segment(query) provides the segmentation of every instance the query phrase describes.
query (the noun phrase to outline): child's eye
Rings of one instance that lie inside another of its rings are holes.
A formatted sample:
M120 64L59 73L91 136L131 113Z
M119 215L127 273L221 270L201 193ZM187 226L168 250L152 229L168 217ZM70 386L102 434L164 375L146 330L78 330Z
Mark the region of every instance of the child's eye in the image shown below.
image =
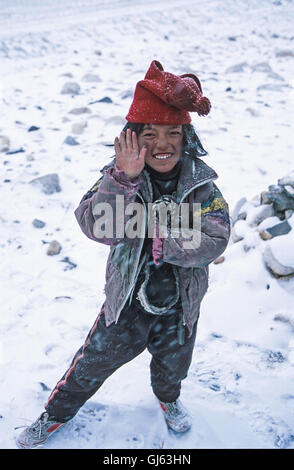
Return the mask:
M147 133L143 134L143 137L154 137L154 134L152 133Z

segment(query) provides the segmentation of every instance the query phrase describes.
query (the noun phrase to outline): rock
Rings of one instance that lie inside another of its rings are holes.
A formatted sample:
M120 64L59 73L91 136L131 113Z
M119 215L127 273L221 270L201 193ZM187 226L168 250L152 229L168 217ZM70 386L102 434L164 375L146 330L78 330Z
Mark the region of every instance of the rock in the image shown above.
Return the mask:
M291 171L290 173L282 178L278 179L278 184L281 185L289 185L293 187L294 189L294 171Z
M67 94L76 95L80 93L80 86L78 83L74 82L66 82L63 87L61 91L61 94Z
M248 231L248 227L246 221L242 220L237 220L231 230L231 236L233 243L235 243L244 239L245 236L247 231Z
M246 220L249 226L253 227L258 225L265 219L274 215L274 209L272 205L270 204L263 204L251 209L249 213L247 214L247 218Z
M294 188L290 185L284 185L284 188L285 190L288 194L289 195L293 197L294 197Z
M280 219L276 216L272 216L265 219L258 225L257 229L260 233L263 230L267 230L267 228L272 227L280 223Z
M270 65L266 62L261 62L256 64L251 67L253 72L263 72L267 73L272 72L272 69Z
M39 382L40 385L43 391L49 391L51 390L45 383L41 382Z
M121 95L119 95L121 99L125 99L132 98L134 93L133 89L129 88L131 89L124 90L124 91L119 94Z
M267 196L267 192L266 191L262 191L260 195L260 204L270 204L271 202Z
M46 223L38 219L34 219L32 223L32 225L36 228L43 228L46 224Z
M272 235L266 230L261 230L259 233L260 237L265 241L271 239L272 237Z
M47 255L51 256L59 254L62 248L61 244L58 241L54 240L52 241L51 241L47 250Z
M286 219L284 221L266 228L266 229L259 231L260 235L260 237L264 240L269 240L269 239L289 233L291 229L291 226Z
M78 141L73 137L69 136L68 135L64 141L65 144L73 146L80 145Z
M28 132L31 132L36 131L40 129L41 128L36 126L32 125L34 126L30 126L28 130Z
M292 50L278 50L280 51L276 51L275 55L277 56L275 57L294 57L294 51Z
M285 211L285 218L288 219L294 214L294 210L288 209Z
M282 185L270 185L267 192L266 193L266 199L273 204L274 210L278 212L280 212L284 211L288 209L294 209L294 197L287 192Z
M285 79L280 75L276 73L272 72L268 74L268 77L276 80L285 81Z
M0 153L9 151L10 143L10 139L6 136L0 136Z
M273 252L272 247L268 245L266 245L263 254L263 258L265 263L268 268L274 275L278 277L281 276L293 275L294 273L294 265L292 266L284 264L283 265L281 261L279 261ZM271 243L275 241L280 241L278 237L275 239L270 241L269 243Z
M291 226L286 219L285 221L281 222L278 224L268 228L266 230L272 237L281 236L279 235L284 235L290 232L291 228Z
M219 264L223 262L224 262L225 258L224 256L222 256L218 257L216 260L215 259L213 263L215 264Z
M239 200L238 200L231 214L232 222L233 226L235 223L238 219L238 217L240 210L247 200L246 197L243 197ZM246 212L245 214L245 219L246 217Z
M226 69L225 73L235 73L244 72L244 68L248 66L248 63L246 62L241 62L241 63L234 65Z
M282 91L283 89L284 88L289 86L285 84L264 84L257 87L257 91L265 90L272 91Z
M68 112L71 114L77 115L89 113L93 112L89 109L91 108L85 107L78 107L80 108L75 108Z
M91 104L100 103L112 103L112 99L109 97L107 96L100 99L101 100L96 100L94 101L89 103L91 106Z
M89 73L89 74L84 75L84 78L83 76L82 81L87 82L92 82L97 83L102 81L100 77L97 75Z
M13 150L8 151L7 150L6 155L11 155L19 153L24 153L25 151L22 147L21 148Z
M81 123L73 123L71 129L72 133L75 134L79 134L79 135L83 133L85 128L87 127L87 122L83 122Z
M60 187L58 174L54 173L50 174L49 174L39 177L38 177L30 181L32 185L40 187L43 193L48 195L51 194L61 191L61 187Z
M259 117L260 115L261 114L252 108L248 107L244 110L250 113L253 117Z
M105 120L105 124L110 125L108 124L118 125L124 127L127 121L121 116L114 115L116 116L112 116Z

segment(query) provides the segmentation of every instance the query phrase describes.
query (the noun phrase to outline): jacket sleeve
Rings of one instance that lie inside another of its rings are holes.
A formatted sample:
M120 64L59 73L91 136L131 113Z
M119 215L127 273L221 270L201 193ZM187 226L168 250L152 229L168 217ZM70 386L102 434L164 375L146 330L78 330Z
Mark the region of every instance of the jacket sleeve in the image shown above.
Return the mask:
M163 242L163 261L169 263L184 267L201 267L209 264L222 254L228 244L230 236L230 222L228 205L215 183L211 182L201 187L194 190L193 199L194 203L199 203L193 213L193 221L198 220L202 225L193 222L193 228L189 229L190 238L187 238L187 234L178 229L178 233L174 232L174 237L170 231ZM187 240L191 240L191 242L187 244Z
M130 217L125 215L124 207L130 203L135 202L136 197L141 181L141 176L131 181L128 178L123 171L117 169L115 164L102 170L102 176L83 197L74 213L78 223L84 234L90 239L110 246L117 245L125 239L124 233L121 228L119 235L116 231L117 226L124 227ZM104 217L105 224L109 224L103 235L95 229L95 225L100 215L100 209L106 213L108 209L111 215L107 221ZM119 195L125 204L121 206L118 212L117 199Z

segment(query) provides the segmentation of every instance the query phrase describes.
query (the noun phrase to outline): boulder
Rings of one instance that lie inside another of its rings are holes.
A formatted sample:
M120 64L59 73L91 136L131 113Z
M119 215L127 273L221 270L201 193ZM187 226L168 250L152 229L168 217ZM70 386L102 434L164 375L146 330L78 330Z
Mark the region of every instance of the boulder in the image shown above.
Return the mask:
M81 107L77 108L73 108L70 112L69 110L69 114L79 115L82 114L90 113L93 112L89 109L91 108L85 107Z
M66 82L63 86L62 91L61 89L61 94L68 94L75 95L79 94L81 89L79 84L75 82Z
M101 78L97 75L89 73L83 76L82 81L86 82L95 83L101 82Z
M54 173L50 174L35 178L29 182L34 186L36 186L40 188L43 193L49 195L61 191L58 174Z
M258 225L265 219L274 215L274 209L272 204L263 204L256 207L252 208L248 214L247 213L247 218L246 220L249 226L253 227Z
M73 134L78 134L78 135L82 134L87 126L87 122L77 122L72 124L71 130Z
M294 243L294 232L292 229L288 234L278 237L274 238L270 240L265 244L265 248L263 254L263 258L266 265L271 272L276 276L283 276L294 275L294 253L293 249Z
M0 153L9 151L10 145L10 139L6 136L0 136Z
M51 256L59 254L62 248L61 244L58 241L54 240L52 241L51 241L47 250L47 255Z
M236 64L226 69L225 73L235 73L244 72L244 68L249 66L247 62L242 62L237 64Z

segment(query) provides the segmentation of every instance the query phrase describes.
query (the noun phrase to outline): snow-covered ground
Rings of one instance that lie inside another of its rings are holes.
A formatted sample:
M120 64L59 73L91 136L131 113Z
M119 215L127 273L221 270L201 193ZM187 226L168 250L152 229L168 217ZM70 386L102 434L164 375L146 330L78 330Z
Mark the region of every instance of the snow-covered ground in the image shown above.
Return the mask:
M294 1L247 0L205 1L63 0L0 0L0 135L10 140L9 150L25 150L14 154L0 153L1 177L1 310L0 323L0 449L15 449L16 427L31 423L41 412L51 389L60 378L94 322L103 301L104 271L108 248L88 240L79 229L73 213L83 195L100 176L99 170L114 152L109 146L122 128L136 82L143 77L152 59L160 60L166 70L176 73L194 72L198 74L213 105L210 115L204 118L193 117L193 122L209 155L204 160L219 173L218 185L232 208L241 197L253 197L293 169L294 41ZM268 273L261 258L265 242L260 241L255 248L245 252L242 243L229 244L224 263L211 265L209 290L203 302L197 340L189 376L183 383L182 400L190 410L194 420L193 430L178 439L168 433L149 383L149 353L144 353L115 373L80 411L77 416L54 436L46 447L50 449L63 448L130 448L198 449L204 448L294 448L294 378L293 341L294 321L293 304L294 294L293 281L279 281ZM58 173L62 191L47 195L30 183L32 179L50 173ZM51 240L58 240L63 247L59 255L49 256L45 253ZM80 94L60 94L66 81L80 84ZM87 107L91 111L80 115L69 113L73 108ZM79 145L64 144L67 136L75 137ZM32 225L34 218L47 223L42 229ZM84 130L81 134L73 134L72 124ZM112 102L96 102L107 96ZM28 133L32 125L40 128Z

